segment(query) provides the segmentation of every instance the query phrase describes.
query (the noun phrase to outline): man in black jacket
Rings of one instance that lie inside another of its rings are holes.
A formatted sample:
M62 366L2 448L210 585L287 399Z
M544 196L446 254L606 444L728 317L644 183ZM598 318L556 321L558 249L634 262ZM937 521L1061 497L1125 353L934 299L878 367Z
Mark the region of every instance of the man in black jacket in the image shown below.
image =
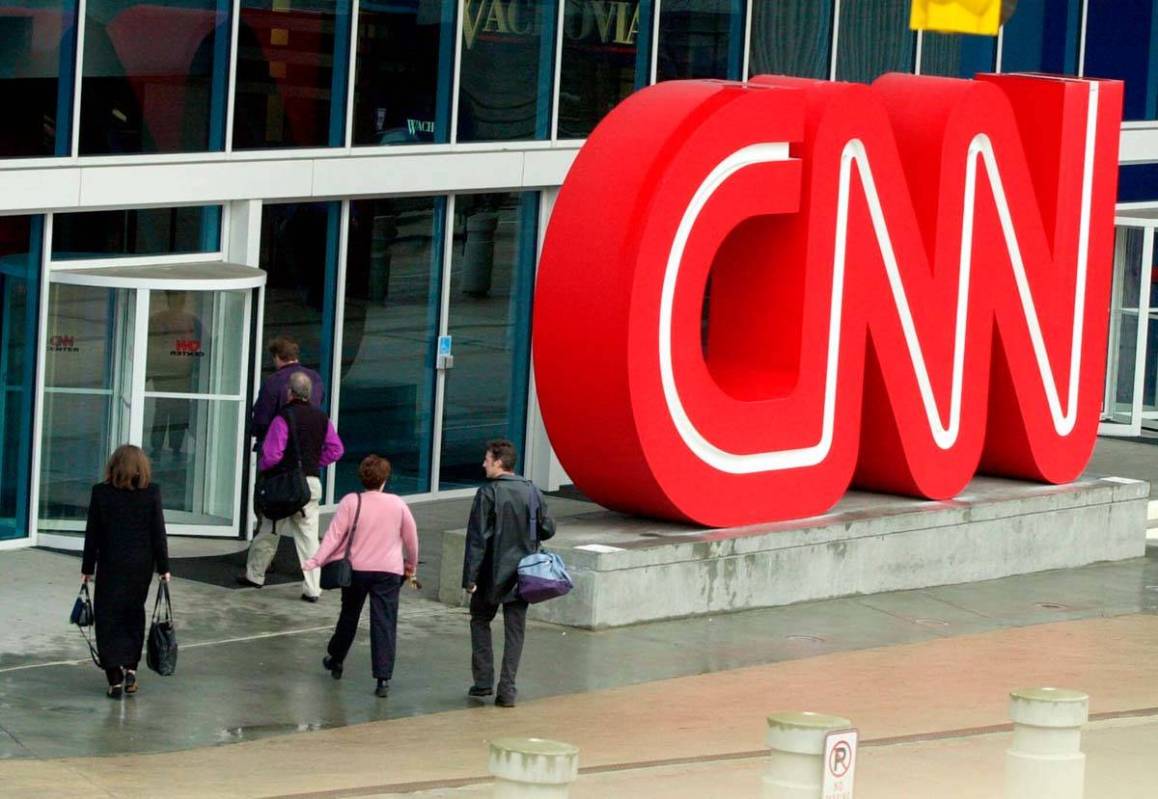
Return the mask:
M462 584L470 595L472 662L473 684L467 694L479 698L493 694L494 678L493 652L490 624L501 605L504 619L504 654L495 705L513 708L516 698L515 681L523 644L528 603L518 597L517 568L522 557L538 551L539 541L551 538L555 532L555 523L535 486L530 481L513 474L518 457L513 444L505 439L488 442L483 464L488 480L476 493L469 518ZM532 526L532 515L538 517Z

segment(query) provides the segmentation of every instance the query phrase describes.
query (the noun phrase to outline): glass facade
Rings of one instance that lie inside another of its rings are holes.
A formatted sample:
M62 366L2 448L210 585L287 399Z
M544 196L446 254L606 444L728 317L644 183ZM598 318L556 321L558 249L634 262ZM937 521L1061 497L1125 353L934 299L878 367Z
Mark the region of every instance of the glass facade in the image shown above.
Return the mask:
M221 206L188 206L170 208L138 209L57 214L53 221L52 259L57 260L71 260L87 258L215 252L220 249Z
M949 77L972 78L978 73L991 72L995 70L996 48L996 40L992 37L924 32L922 36L920 74Z
M476 485L483 479L481 461L486 441L495 438L510 438L521 452L525 429L530 343L530 313L537 240L538 193L468 195L456 197L454 220L454 249L452 253L447 333L452 336L455 364L447 374L445 386L439 488L443 490Z
M510 0L505 3L494 0L464 0L462 33L457 132L458 142L545 139L550 135L557 6L556 0Z
M1153 0L1089 0L1084 73L1088 76L1118 78L1125 81L1124 119L1129 120L1150 120L1158 118L1158 4Z
M0 540L28 537L28 504L30 493L32 428L28 421L33 418L37 348L37 312L39 308L39 284L41 243L43 222L41 217L0 217Z
M83 155L188 152L223 149L230 40L230 0L150 0L144 3L121 0L88 0L85 19L79 150Z
M1071 75L1077 74L1082 10L1082 0L1019 0L1016 10L1004 27L1000 71L1005 72L1040 72Z
M744 0L668 0L661 4L658 35L656 81L696 78L740 79L743 61L745 5Z
M361 459L372 452L390 458L393 469L389 490L398 493L425 493L431 488L436 383L435 350L439 328L446 199L428 197L355 201L351 204L342 337L339 426L346 444L346 454L337 467L336 496L360 488L356 470Z
M455 0L402 4L387 0L362 0L359 5L352 141L356 145L376 145L448 142L449 136L451 74L454 67Z
M909 0L858 0L841 4L837 44L836 79L841 81L870 82L886 72L913 72L916 35L908 27Z
M0 158L67 155L70 151L76 29L76 5L74 0L30 0L19 4L0 4L0 106L5 109L5 122L0 128Z
M634 2L596 3L589 0L565 0L564 9L562 52L560 73L558 139L585 138L608 112L635 90L650 82L653 3L649 0Z
M753 2L750 40L749 75L773 74L825 79L829 77L831 65L831 41L833 25L833 0L784 0L780 2Z
M238 36L238 61L234 112L233 147L237 149L340 146L344 144L348 53L352 0L242 0Z

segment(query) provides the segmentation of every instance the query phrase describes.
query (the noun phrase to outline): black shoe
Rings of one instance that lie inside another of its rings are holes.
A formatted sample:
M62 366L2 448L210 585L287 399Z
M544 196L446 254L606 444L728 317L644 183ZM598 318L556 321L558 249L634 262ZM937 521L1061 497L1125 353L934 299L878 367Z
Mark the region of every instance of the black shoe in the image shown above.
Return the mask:
M343 673L343 664L340 662L336 662L328 655L323 658L323 667L329 671L334 680L340 680Z
M379 679L374 692L377 697L384 698L388 696L389 690L389 682L386 680Z
M238 575L234 578L237 584L246 587L251 587L260 589L264 586L251 580L244 574L242 575Z
M504 697L500 695L496 697L494 704L499 707L510 708L515 707L515 699L512 697Z
M306 594L302 594L300 598L303 602L316 603L320 600L318 596L310 596Z
M118 683L118 684L109 686L107 689L107 697L113 699L118 699L122 698L124 687L123 683Z
M468 696L478 698L490 696L493 694L493 689L486 687L481 687L473 685L468 689Z
M138 685L135 671L125 669L124 690L125 694L135 694L138 689Z

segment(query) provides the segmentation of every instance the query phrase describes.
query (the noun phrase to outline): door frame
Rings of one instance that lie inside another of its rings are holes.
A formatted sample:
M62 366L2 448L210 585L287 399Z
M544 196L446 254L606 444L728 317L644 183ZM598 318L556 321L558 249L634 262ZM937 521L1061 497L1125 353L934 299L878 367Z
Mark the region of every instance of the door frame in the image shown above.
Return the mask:
M1124 292L1124 273L1131 266L1118 256L1121 237L1116 234L1107 344L1107 356L1102 414L1104 421L1099 423L1098 434L1119 437L1137 437L1141 435L1144 418L1158 417L1158 413L1143 413L1143 404L1146 374L1148 329L1149 321L1154 314L1150 304L1155 238L1155 229L1158 225L1158 218L1139 216L1119 216L1115 221L1118 234L1128 229L1142 230L1143 234L1138 304L1137 308L1123 308L1120 301ZM1114 396L1116 391L1118 354L1121 341L1119 335L1121 319L1125 314L1138 316L1135 346L1135 355L1129 422L1113 421Z

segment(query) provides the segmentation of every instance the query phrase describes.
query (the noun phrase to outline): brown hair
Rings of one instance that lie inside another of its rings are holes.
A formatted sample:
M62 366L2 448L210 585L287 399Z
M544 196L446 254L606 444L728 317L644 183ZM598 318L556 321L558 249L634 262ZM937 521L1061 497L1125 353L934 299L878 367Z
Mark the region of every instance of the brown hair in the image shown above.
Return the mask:
M390 462L385 458L371 453L361 461L358 471L359 478L365 488L369 490L375 490L381 487L390 477L392 470Z
M300 354L300 348L297 342L293 339L287 336L279 335L270 341L268 347L268 352L273 356L278 358L283 361L289 362L298 361Z
M118 447L109 458L105 470L105 480L113 486L122 489L142 489L149 486L151 478L151 467L149 459L142 449L134 445L125 444Z
M495 439L487 443L487 451L491 454L492 459L500 462L505 470L509 471L513 471L517 463L518 456L514 444L510 441L506 439Z

